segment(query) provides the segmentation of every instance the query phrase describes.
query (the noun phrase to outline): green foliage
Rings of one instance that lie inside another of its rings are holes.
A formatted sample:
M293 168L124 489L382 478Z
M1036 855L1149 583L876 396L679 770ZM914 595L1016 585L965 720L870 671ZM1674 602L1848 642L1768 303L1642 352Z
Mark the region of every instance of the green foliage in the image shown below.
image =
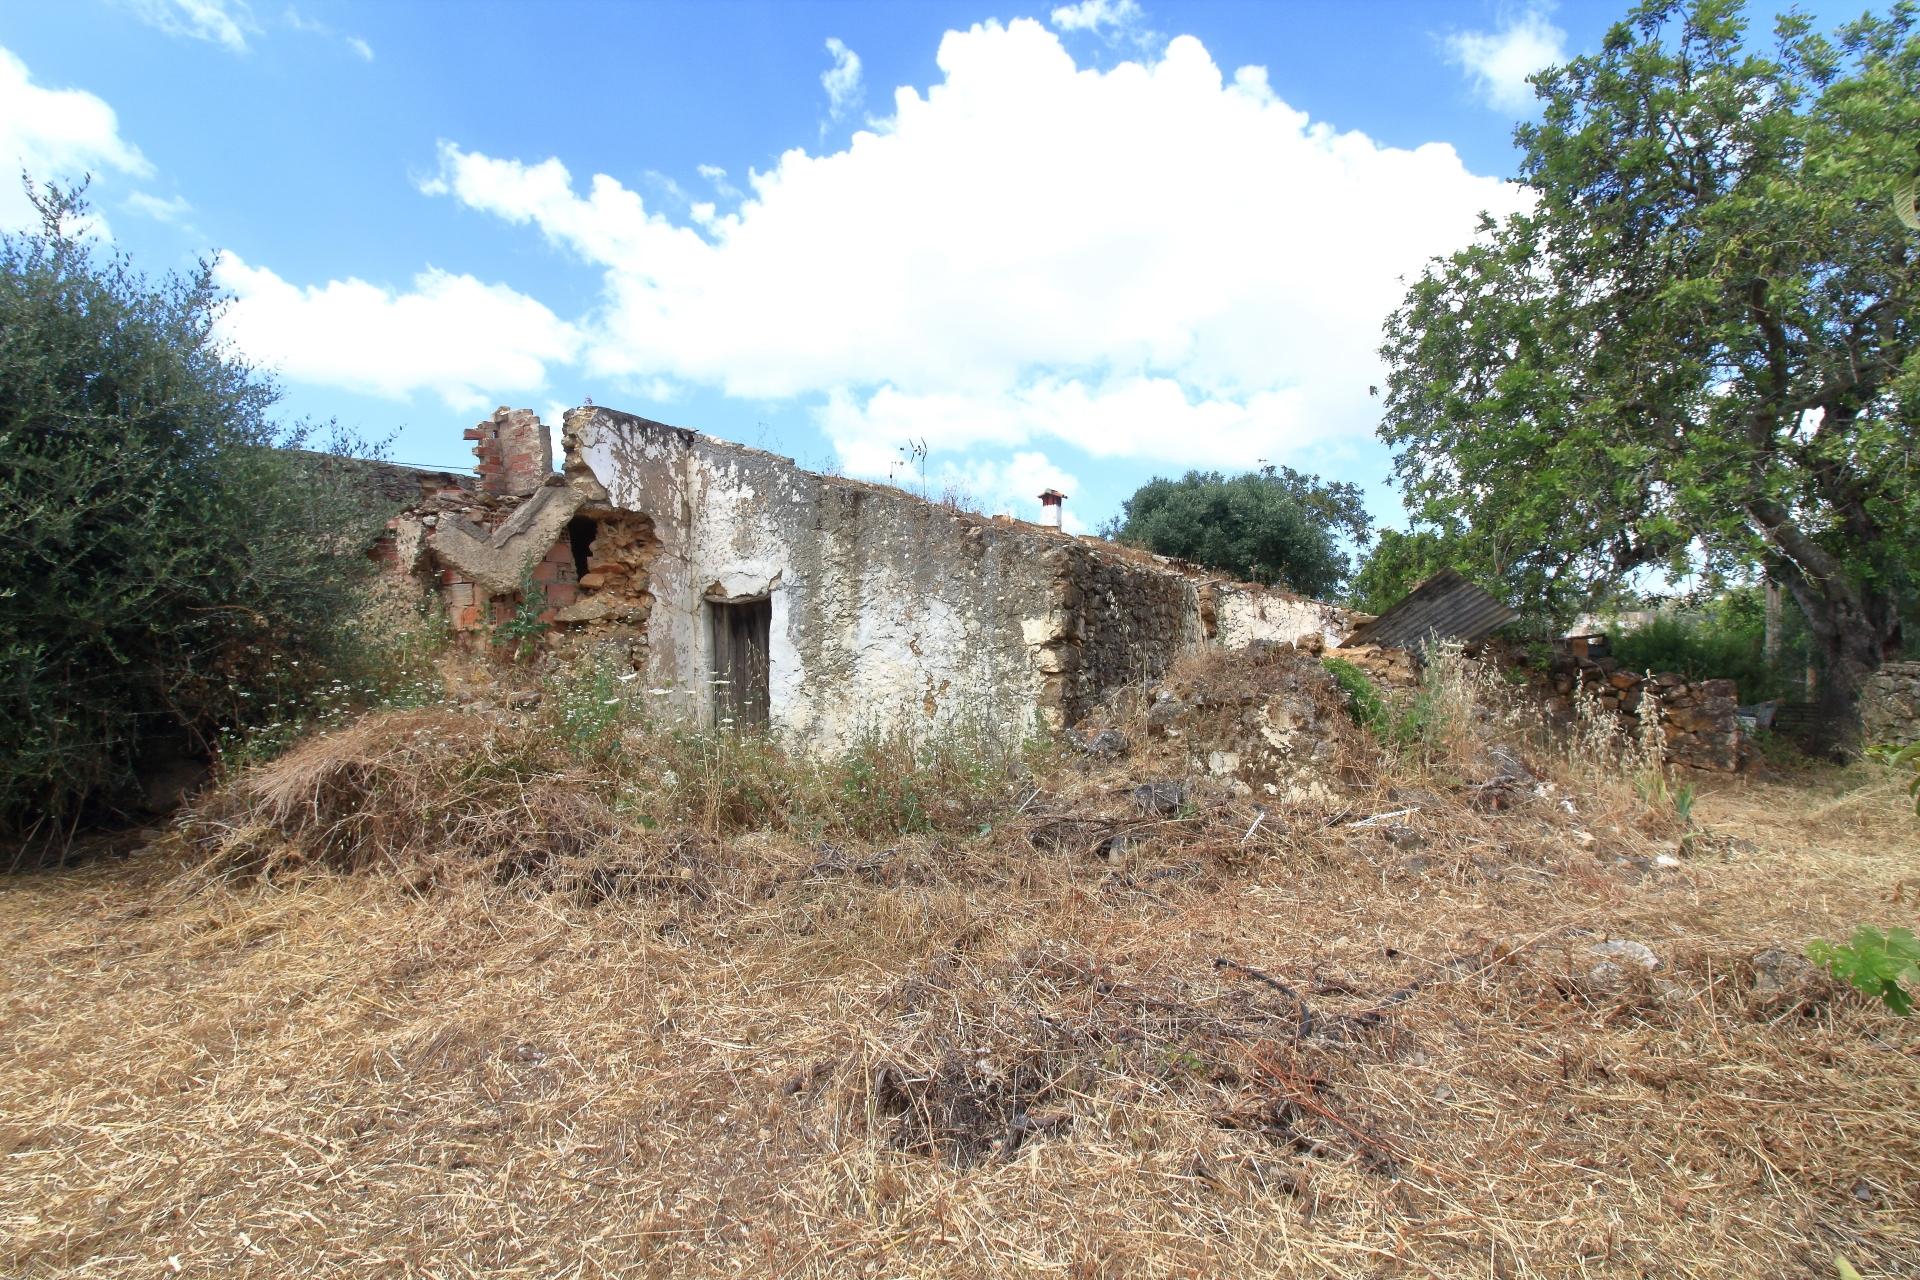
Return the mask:
M1765 654L1765 626L1760 587L1744 587L1727 591L1699 609L1679 614L1663 614L1646 623L1611 637L1611 654L1628 670L1677 673L1692 679L1733 678L1743 703L1792 696L1799 691L1809 656L1804 620L1792 616L1783 619L1782 657L1777 664L1768 664Z
M1448 538L1433 530L1400 531L1384 528L1353 576L1346 600L1355 609L1378 615L1391 608L1428 577L1463 558L1463 550L1457 539Z
M619 661L610 655L601 655L582 665L565 668L545 681L541 706L553 732L575 759L600 761L621 750L621 732L629 726L646 722L647 714L637 676L631 670L621 671Z
M43 226L0 241L0 673L0 828L24 829L106 811L130 796L143 759L206 750L218 731L270 721L281 704L331 680L327 666L342 644L337 623L357 611L368 545L385 513L369 506L342 470L275 446L301 445L305 434L280 432L266 418L278 391L213 336L220 301L207 264L188 276L151 281L76 231L87 213L79 194L28 186Z
M1391 737L1392 719L1384 700L1366 673L1349 661L1341 658L1324 658L1323 665L1347 698L1348 711L1355 723L1383 738Z
M1901 746L1890 744L1876 744L1868 747L1865 754L1869 757L1896 769L1911 769L1915 775L1909 786L1909 790L1914 799L1916 815L1920 817L1920 742Z
M531 566L522 570L519 593L514 612L508 619L493 626L489 634L490 643L503 649L510 659L517 662L529 660L537 652L539 640L550 629L541 616L548 607L544 588L534 579Z
M1430 757L1444 745L1443 740L1454 726L1455 691L1446 687L1447 675L1430 665L1424 673L1421 685L1399 709L1389 704L1363 670L1343 658L1325 658L1322 664L1347 697L1348 710L1355 723L1371 731L1382 743L1395 748L1419 748Z
M1288 468L1272 466L1229 478L1218 472L1189 472L1178 481L1155 477L1122 504L1123 515L1103 531L1123 542L1217 569L1244 580L1281 584L1309 596L1331 596L1346 577L1349 565L1336 540L1342 531L1360 546L1369 539L1369 524L1360 490L1352 484L1326 483Z
M213 744L221 770L231 773L274 758L308 734L335 729L368 710L406 710L443 702L445 691L436 663L448 643L444 615L432 605L403 615L391 601L386 608L366 611L342 620L322 663L281 651L271 655L250 687L239 695L250 713L218 729Z
M1893 192L1914 175L1920 123L1920 41L1909 4L1822 37L1800 16L1781 18L1769 49L1751 44L1736 0L1647 0L1608 33L1600 51L1540 74L1541 119L1516 130L1528 207L1484 228L1479 242L1431 266L1387 324L1383 355L1389 367L1382 437L1396 449L1396 473L1420 523L1444 530L1468 528L1501 577L1564 621L1598 588L1635 569L1698 570L1733 581L1761 565L1794 594L1830 674L1825 686L1840 705L1911 613L1920 554L1920 464L1911 429L1920 408L1920 253L1893 210Z
M1838 945L1818 939L1807 946L1808 958L1866 995L1880 1000L1892 1011L1904 1017L1912 1008L1914 991L1920 991L1920 942L1910 930L1897 927L1885 933L1874 927L1863 924L1856 929L1850 942Z

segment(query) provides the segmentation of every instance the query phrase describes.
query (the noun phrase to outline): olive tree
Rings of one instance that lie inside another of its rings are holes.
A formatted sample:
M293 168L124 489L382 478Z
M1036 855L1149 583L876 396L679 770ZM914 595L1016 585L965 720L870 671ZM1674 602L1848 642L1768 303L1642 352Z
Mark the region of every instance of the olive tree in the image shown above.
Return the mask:
M316 467L297 447L305 434L277 429L268 416L278 389L216 338L220 299L205 263L193 274L151 281L82 232L87 207L78 193L29 185L42 226L0 239L0 829L23 830L113 813L130 795L145 759L205 751L217 731L255 718L269 688L295 697L339 651L341 619L353 615L381 514L341 468Z

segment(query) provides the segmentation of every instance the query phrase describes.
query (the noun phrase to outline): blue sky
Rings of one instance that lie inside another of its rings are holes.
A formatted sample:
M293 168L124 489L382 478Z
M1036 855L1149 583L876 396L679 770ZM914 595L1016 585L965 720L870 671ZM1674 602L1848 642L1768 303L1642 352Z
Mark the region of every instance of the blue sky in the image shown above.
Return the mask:
M461 431L500 403L554 410L591 400L787 454L807 465L943 491L1032 518L1041 487L1066 489L1070 522L1092 528L1151 475L1281 462L1364 485L1381 520L1400 514L1374 427L1378 330L1410 271L1469 237L1477 211L1513 209L1511 127L1529 108L1528 70L1592 48L1623 3L1083 3L565 2L278 3L273 0L29 0L0 7L0 158L54 178L90 171L105 233L151 271L213 258L234 302L227 333L286 386L285 410L386 437L402 462L465 465ZM915 441L928 447L924 479L899 461ZM25 200L5 191L0 222L20 225Z

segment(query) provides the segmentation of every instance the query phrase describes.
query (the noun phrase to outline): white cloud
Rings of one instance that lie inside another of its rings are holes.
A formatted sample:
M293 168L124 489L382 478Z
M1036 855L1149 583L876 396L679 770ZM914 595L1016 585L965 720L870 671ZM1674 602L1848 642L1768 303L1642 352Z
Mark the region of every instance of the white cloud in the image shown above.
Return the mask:
M188 214L192 212L192 205L183 197L162 198L146 192L136 192L128 196L126 203L134 210L158 221L172 225L182 225Z
M747 197L733 212L677 221L603 173L579 191L557 158L530 164L442 146L439 176L422 188L541 231L555 245L604 270L603 302L587 326L586 367L597 376L632 386L659 377L751 398L809 397L851 472L882 475L903 439L924 437L935 451L1033 448L1058 440L1103 456L1235 467L1370 433L1378 417L1366 387L1383 381L1376 352L1381 324L1427 259L1465 243L1482 208L1506 213L1523 199L1514 187L1469 173L1449 145L1394 149L1311 120L1277 97L1260 67L1224 75L1196 39L1175 38L1156 61L1084 71L1045 26L1021 20L947 34L937 56L945 78L924 92L897 90L893 115L826 155L793 150L747 180Z
M734 200L740 199L743 194L729 179L726 169L708 164L700 164L696 167L700 176L711 184L715 193L723 199Z
M835 64L819 78L828 96L831 118L840 119L861 101L863 96L861 59L837 37L829 37L824 44Z
M1097 32L1106 27L1122 30L1133 28L1144 20L1144 12L1136 0L1079 0L1079 2L1054 8L1050 15L1051 24L1063 31L1082 31Z
M308 17L293 6L288 6L284 12L282 20L289 29L305 34L316 35L330 40L336 38L336 31L324 21ZM375 57L374 49L365 39L358 36L337 36L347 48L363 61L372 62Z
M0 229L19 229L37 226L37 218L18 177L23 170L37 181L77 182L87 172L113 171L135 177L151 176L154 168L138 149L121 137L114 108L94 94L78 89L51 89L34 84L28 66L10 51L0 47Z
M1063 512L1062 526L1070 533L1085 533L1087 527L1071 504L1072 496L1084 490L1078 477L1055 464L1041 451L1020 451L1005 459L979 458L944 460L927 474L926 493L932 499L951 499L963 506L993 514L1007 514L1036 523L1041 515L1038 494L1050 488L1068 494L1069 502Z
M351 278L302 288L229 252L215 260L215 281L236 298L222 319L223 334L251 359L292 379L396 399L429 389L454 408L480 411L498 403L501 395L544 389L549 365L573 360L580 343L579 333L540 303L506 287L430 268L415 277L411 291L398 291Z
M1533 7L1507 19L1493 32L1472 31L1451 33L1444 41L1449 60L1466 71L1483 103L1493 108L1518 114L1529 113L1536 101L1534 90L1526 78L1540 70L1567 62L1566 33L1548 20L1546 7Z
M143 22L167 33L218 43L236 53L247 51L247 35L259 32L260 28L245 0L121 0Z

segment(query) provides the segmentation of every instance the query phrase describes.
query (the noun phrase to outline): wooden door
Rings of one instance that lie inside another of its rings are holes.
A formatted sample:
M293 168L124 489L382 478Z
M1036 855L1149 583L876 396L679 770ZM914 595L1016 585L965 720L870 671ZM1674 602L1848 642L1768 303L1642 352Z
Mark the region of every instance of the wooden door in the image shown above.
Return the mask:
M770 721L770 649L771 599L749 601L709 603L713 662L714 707L716 723L751 729L764 728Z

